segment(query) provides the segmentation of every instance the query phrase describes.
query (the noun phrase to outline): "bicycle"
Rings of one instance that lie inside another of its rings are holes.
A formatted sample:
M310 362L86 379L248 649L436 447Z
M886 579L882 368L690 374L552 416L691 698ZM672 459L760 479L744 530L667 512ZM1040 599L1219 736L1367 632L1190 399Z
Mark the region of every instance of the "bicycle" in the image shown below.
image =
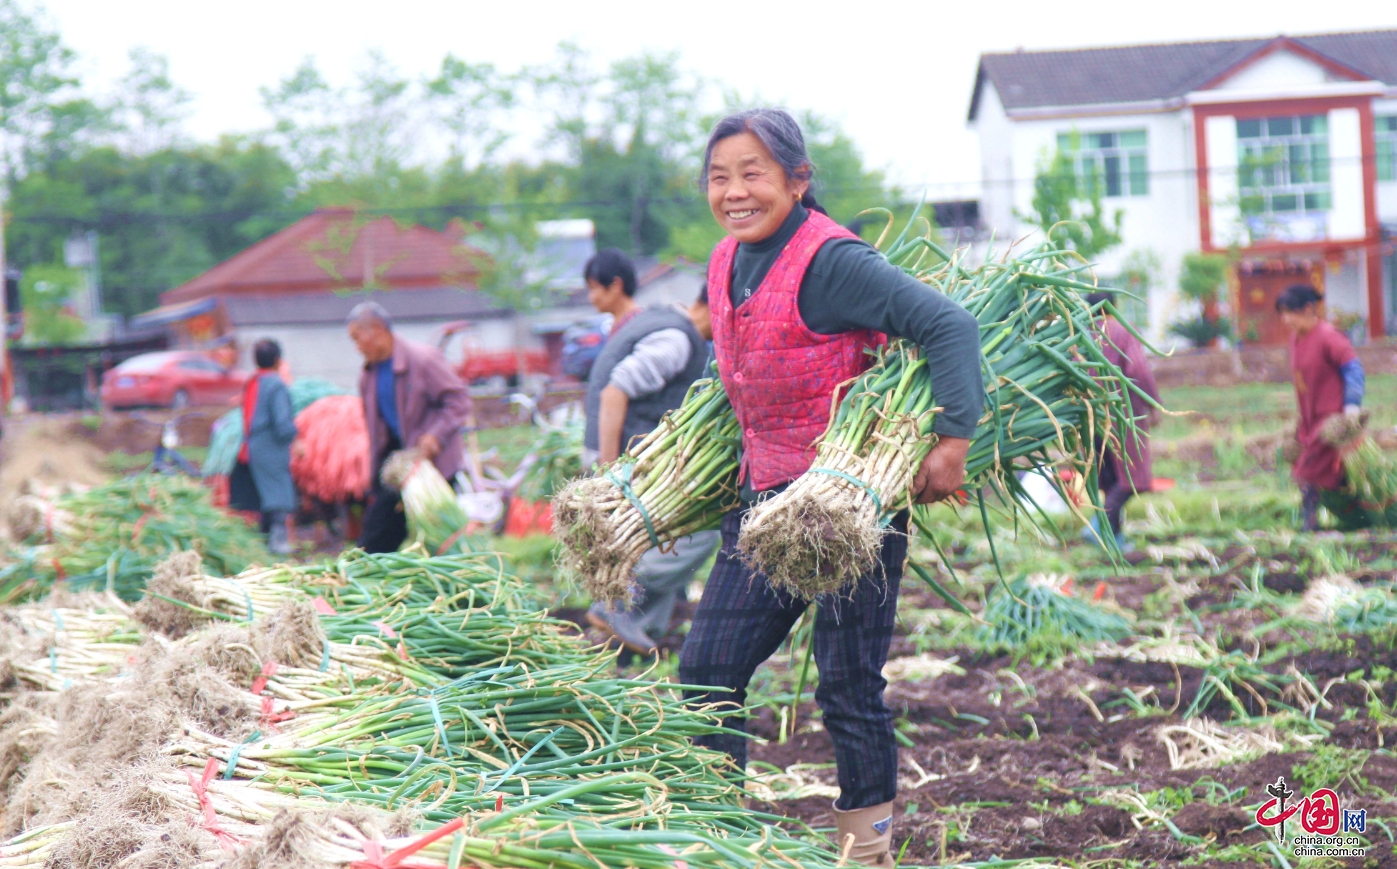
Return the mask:
M133 414L132 418L143 424L161 429L160 439L155 448L152 463L146 468L147 472L159 474L183 474L196 478L201 476L200 469L196 464L179 452L181 441L179 430L180 423L187 419L201 418L208 414L200 411L178 412L163 422L149 419L139 414Z

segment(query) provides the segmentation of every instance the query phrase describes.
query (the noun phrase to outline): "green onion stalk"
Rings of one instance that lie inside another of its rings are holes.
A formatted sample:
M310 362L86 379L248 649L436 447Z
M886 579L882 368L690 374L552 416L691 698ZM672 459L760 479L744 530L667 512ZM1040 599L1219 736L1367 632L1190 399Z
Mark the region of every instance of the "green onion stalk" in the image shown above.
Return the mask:
M582 818L541 816L540 809L596 789L642 783L655 793L663 793L664 783L644 774L630 773L578 784L571 795L550 795L501 811L467 815L413 835L376 842L378 852L412 860L404 865L554 869L666 869L686 865L700 869L736 869L740 867L832 867L843 865L838 854L807 841L780 834L773 827L719 835L678 827L635 828L624 819L608 822ZM278 837L278 842L294 843L295 852L317 865L365 864L368 847L362 835L347 834L342 826L317 825L292 836Z
M633 592L632 572L641 555L653 547L663 547L693 533L717 527L723 515L739 504L737 481L741 430L725 391L716 376L695 382L682 406L666 414L655 429L596 475L572 481L558 493L553 502L555 534L560 544L559 563L576 575L593 598L606 601L629 600Z
M1097 444L1118 442L1120 432L1134 430L1126 392L1137 390L1102 353L1095 321L1101 312L1088 307L1081 294L1094 288L1075 279L1081 267L1068 262L1073 254L1044 245L1024 255L969 270L924 238L895 244L889 259L965 308L978 319L987 408L977 426L967 457L965 490L983 501L984 490L1001 493L1013 509L1033 505L1017 479L1020 472L1039 471L1056 483L1058 467L1071 467L1085 478L1093 505L1099 504L1096 482ZM913 476L938 439L933 427L939 410L921 351L909 342L896 339L878 352L870 369L844 388L826 431L817 442L812 468L783 492L754 506L743 523L738 550L774 584L807 598L839 592L876 566L880 544L894 514L914 506ZM921 268L927 254L935 254L938 266Z
M237 573L254 563L268 563L271 559L257 532L240 519L212 505L209 490L197 482L176 476L141 474L104 484L87 491L61 496L53 506L73 516L69 533L37 536L26 542L36 544L0 572L0 605L42 595L62 579L72 591L111 589L126 600L137 600L156 564L174 552L197 550L210 569L225 574Z
M583 434L582 420L574 420L564 425L546 430L531 449L533 463L526 472L516 492L517 496L530 502L551 501L566 484L582 474L581 457Z
M432 554L440 555L450 552L469 551L463 533L471 520L460 504L454 491L430 460L425 459L416 449L400 450L387 458L382 469L382 479L385 485L401 491L410 534Z

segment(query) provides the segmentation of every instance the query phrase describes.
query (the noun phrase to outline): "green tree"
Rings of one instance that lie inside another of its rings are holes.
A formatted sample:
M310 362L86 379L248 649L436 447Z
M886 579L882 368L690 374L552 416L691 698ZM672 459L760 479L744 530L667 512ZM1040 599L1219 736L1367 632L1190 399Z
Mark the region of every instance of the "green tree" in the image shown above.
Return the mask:
M70 304L74 296L84 288L84 277L78 272L60 265L49 264L26 267L20 286L21 296L25 319L25 344L69 344L81 338L86 330L84 322L72 311Z
M144 47L134 47L129 52L130 70L120 79L115 120L126 133L125 148L135 154L149 154L174 147L181 138L181 125L188 114L191 94L174 83L170 78L167 58Z
M1036 225L1054 240L1074 250L1089 261L1093 261L1101 254L1122 242L1123 210L1117 209L1108 215L1103 207L1102 192L1104 185L1099 178L1080 178L1071 153L1058 149L1041 162L1035 175L1031 211L1022 218ZM1076 150L1076 133L1071 148Z
M515 76L504 76L490 63L471 64L448 53L443 60L438 74L424 83L428 103L433 112L435 122L452 136L447 171L455 164L466 170L479 166L488 161L509 138L501 123L503 112L515 106L514 93Z
M280 151L296 173L298 181L304 183L334 174L340 130L333 117L337 96L319 70L313 58L308 55L292 73L273 87L261 87L259 93L264 107L273 118L273 127L265 134L269 144Z
M12 182L25 172L34 156L44 151L47 137L53 132L58 109L75 99L78 82L71 69L75 55L61 41L60 35L24 9L17 0L0 0L0 167L5 181Z
M602 77L594 70L589 54L575 43L566 40L558 45L554 58L549 64L525 70L524 77L530 82L543 110L551 115L543 143L562 148L564 159L576 163L581 161L586 140L592 135L591 118Z
M1218 338L1231 334L1230 322L1218 313L1218 304L1231 262L1230 257L1224 254L1195 252L1183 255L1178 281L1181 296L1199 304L1201 310L1195 317L1175 322L1169 326L1169 333L1189 341L1196 347L1208 346Z
M7 246L15 263L24 268L61 261L63 240L90 229L99 233L104 303L109 311L130 316L156 306L159 293L178 285L299 217L291 208L295 177L289 165L269 146L230 137L212 145L133 156L110 146L91 148L74 157L56 160L41 173L31 173L15 184L9 206L14 218L7 230Z

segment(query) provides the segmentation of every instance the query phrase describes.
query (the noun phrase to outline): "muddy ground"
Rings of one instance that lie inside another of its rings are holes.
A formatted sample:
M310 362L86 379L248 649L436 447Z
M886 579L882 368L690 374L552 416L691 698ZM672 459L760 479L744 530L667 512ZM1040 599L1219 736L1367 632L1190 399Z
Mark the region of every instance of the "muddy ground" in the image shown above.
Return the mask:
M896 806L896 844L908 843L903 863L936 865L1027 858L1079 865L1279 866L1263 848L1273 831L1255 824L1255 807L1267 798L1262 788L1284 775L1300 796L1318 786L1332 787L1345 807L1366 807L1369 818L1397 819L1397 717L1368 714L1371 707L1392 710L1397 702L1397 650L1388 638L1331 636L1320 649L1283 641L1295 635L1251 636L1273 613L1236 605L1235 599L1252 564L1264 560L1263 588L1289 596L1305 590L1312 570L1305 556L1238 546L1213 552L1217 567L1174 556L1161 566L1142 553L1128 574L1108 580L1109 599L1136 614L1177 588L1178 609L1198 616L1203 633L1259 662L1257 677L1229 683L1249 721L1219 691L1185 718L1207 677L1223 671L1175 662L1134 660L1120 656L1131 640L1042 666L972 647L937 649L928 656L960 668L929 679L891 679L886 697L909 744L901 748L901 780ZM832 827L831 795L837 793L833 751L813 702L800 706L798 734L782 743L778 715L764 708L749 729L764 740L752 748L751 759L799 775L795 783L820 794L772 801L761 808L819 827ZM1392 584L1397 543L1386 541L1354 549L1354 578L1365 585ZM1397 856L1383 829L1370 825L1368 858L1292 865L1397 866ZM1202 745L1186 729L1215 721L1236 753L1188 752ZM944 613L941 602L923 588L905 588L900 613ZM893 644L889 665L916 659L913 618L904 618ZM1324 698L1318 702L1293 675L1302 673ZM1142 701L1143 711L1127 700L1126 689ZM1296 725L1296 716L1310 716L1317 724ZM1183 754L1172 757L1166 738Z

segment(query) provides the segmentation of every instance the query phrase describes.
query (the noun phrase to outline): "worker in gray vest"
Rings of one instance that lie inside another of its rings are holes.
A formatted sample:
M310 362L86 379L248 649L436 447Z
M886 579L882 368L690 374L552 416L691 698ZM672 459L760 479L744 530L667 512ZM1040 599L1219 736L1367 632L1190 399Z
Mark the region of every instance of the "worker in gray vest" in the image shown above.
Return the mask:
M584 269L589 301L599 312L613 315L611 332L589 375L585 403L583 468L616 460L633 438L652 431L666 412L681 405L692 383L704 375L707 363L707 344L682 306L666 305L641 308L635 301L636 277L633 265L620 250L606 249L593 256ZM653 638L667 631L676 604L699 567L709 559L719 542L718 531L700 533L677 541L672 551L650 550L640 560L636 569L637 594L630 608L595 603L588 612L588 621L635 651L648 655L657 649Z

